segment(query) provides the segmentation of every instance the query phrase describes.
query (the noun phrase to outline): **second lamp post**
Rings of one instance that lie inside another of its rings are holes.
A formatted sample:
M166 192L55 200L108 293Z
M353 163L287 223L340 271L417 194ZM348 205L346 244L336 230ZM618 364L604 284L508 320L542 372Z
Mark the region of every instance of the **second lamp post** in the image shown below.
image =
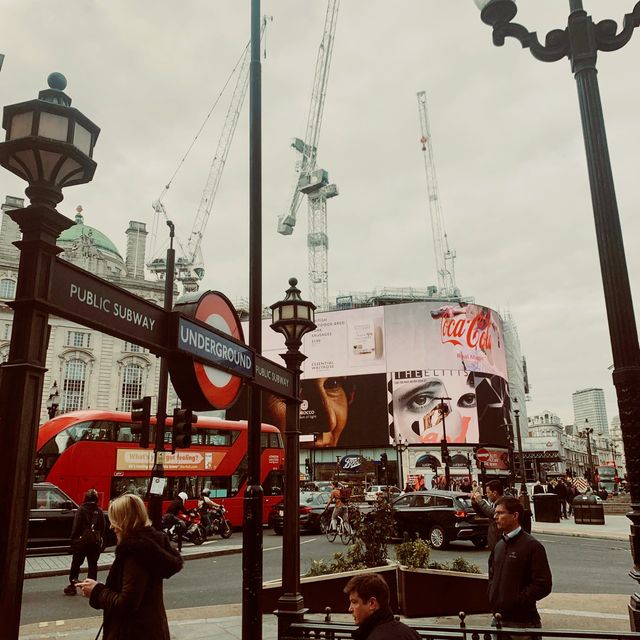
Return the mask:
M295 401L287 401L286 408L285 443L285 482L283 548L282 583L282 594L278 601L279 637L283 636L291 623L301 619L305 612L303 598L300 592L299 494L299 417L301 364L307 357L299 351L303 336L316 328L314 317L316 306L312 303L301 299L296 278L291 278L285 299L272 305L272 321L271 328L285 336L286 353L281 355L285 362L287 369L293 373Z

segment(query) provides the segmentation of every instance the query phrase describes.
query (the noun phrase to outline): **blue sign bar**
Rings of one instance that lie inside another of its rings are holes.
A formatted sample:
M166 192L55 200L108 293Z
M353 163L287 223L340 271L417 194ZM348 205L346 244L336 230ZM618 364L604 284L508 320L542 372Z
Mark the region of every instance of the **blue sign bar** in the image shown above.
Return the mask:
M197 359L216 368L220 368L246 378L253 378L254 372L254 362L253 351L249 348L238 343L212 329L207 328L180 315L178 323L177 349L191 355Z

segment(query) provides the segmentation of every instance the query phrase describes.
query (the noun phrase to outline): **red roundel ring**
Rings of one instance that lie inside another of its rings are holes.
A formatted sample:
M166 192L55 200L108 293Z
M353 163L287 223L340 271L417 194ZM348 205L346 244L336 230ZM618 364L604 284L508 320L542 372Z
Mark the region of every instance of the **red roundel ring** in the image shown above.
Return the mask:
M193 364L195 375L202 393L213 406L219 409L225 409L231 406L238 396L243 380L239 377L201 363L194 360ZM198 301L195 312L195 318L217 329L234 338L244 342L243 331L237 314L232 304L225 296L218 292L209 291Z

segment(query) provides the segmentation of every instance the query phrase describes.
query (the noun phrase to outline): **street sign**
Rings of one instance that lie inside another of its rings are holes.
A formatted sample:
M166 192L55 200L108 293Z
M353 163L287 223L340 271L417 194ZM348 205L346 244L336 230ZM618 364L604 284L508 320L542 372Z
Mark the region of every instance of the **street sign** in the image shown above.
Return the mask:
M51 313L124 340L146 347L154 354L161 355L167 352L167 324L165 311L160 307L141 298L60 258L56 258L54 264L52 282L47 294L47 307Z
M294 382L294 378L293 373L281 366L255 353L255 370L254 383L262 388L281 396L287 398L295 399L293 386Z
M254 359L252 350L240 343L232 340L221 332L182 316L177 316L177 322L175 347L178 351L188 354L203 363L247 378L253 378L253 367Z
M491 452L488 450L483 448L479 448L476 452L476 458L479 463L484 463L488 462L491 456Z

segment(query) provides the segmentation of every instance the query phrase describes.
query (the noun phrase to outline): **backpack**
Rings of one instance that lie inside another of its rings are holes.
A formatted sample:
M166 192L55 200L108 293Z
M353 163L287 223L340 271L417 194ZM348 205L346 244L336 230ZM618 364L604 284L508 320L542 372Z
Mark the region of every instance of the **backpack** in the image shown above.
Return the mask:
M97 519L100 515L100 511L94 512L90 526L84 530L80 537L80 542L83 547L95 546L102 547L102 536L100 531L96 529L97 522L99 521Z

